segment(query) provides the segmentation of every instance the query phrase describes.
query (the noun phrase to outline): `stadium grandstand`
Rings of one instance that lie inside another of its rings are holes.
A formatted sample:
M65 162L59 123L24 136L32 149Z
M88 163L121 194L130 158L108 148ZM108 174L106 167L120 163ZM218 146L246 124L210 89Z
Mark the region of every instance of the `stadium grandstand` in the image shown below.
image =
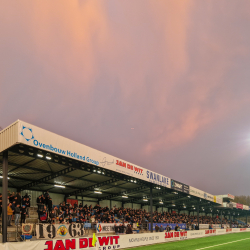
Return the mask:
M249 212L249 206L233 202L234 196L229 194L223 195L213 195L150 170L136 165L40 128L22 121L18 120L0 132L0 160L2 189L0 198L2 203L2 242L11 241L11 233L15 233L14 241L18 240L18 235L25 232L35 236L36 240L59 238L65 236L67 231L69 237L83 237L94 232L98 235L107 235L141 233L147 237L154 232L163 232L180 231L171 238L189 237L187 232L194 230L201 231L200 235L204 234L216 234L216 230L226 230L225 232L232 232L242 226L244 230L248 227L247 219ZM119 238L106 238L110 243L115 241ZM83 242L79 240L79 249L83 247ZM84 242L90 247L92 240ZM156 238L148 244L157 243ZM245 221L239 221L238 218L245 218ZM20 216L13 215L13 211ZM99 238L100 245L103 238ZM169 236L165 234L164 240ZM21 221L22 227L18 227ZM48 244L48 249L52 249Z

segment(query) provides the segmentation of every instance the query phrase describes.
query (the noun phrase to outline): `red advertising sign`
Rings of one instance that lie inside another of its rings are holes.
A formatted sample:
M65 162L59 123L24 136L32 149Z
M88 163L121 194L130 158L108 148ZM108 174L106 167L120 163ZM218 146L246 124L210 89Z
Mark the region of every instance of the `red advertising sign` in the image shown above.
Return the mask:
M243 204L236 203L236 208L241 209L243 209Z
M210 230L205 230L205 234L207 235L210 234L208 235L215 234L216 234L216 229L208 229Z
M230 194L228 194L228 198L229 198L234 200L235 196Z

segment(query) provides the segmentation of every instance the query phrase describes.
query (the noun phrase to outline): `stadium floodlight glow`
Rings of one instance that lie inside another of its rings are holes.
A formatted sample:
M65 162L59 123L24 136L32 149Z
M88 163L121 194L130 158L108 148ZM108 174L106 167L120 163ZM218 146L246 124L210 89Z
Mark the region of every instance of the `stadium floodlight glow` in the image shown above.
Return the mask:
M65 188L65 186L61 185L54 184L56 185L53 186L61 188Z
M3 178L3 176L0 176L0 178ZM10 179L10 177L7 177L7 179Z
M177 206L174 204L172 204L172 206Z
M38 157L43 158L43 155L41 154L37 154Z
M46 159L49 160L53 159L48 155L46 155Z
M143 197L143 201L148 201L148 199L144 198Z
M163 204L162 200L161 202L160 200L159 204Z
M128 196L124 195L123 194L122 198L128 198Z
M97 173L101 173L102 172L98 170Z
M103 193L100 191L94 191L94 193L101 194Z
M102 172L103 176L105 173L106 172Z
M189 198L191 198L191 196L186 196Z
M137 183L136 179L135 181L134 179L134 183Z
M185 208L186 208L186 206L182 206Z

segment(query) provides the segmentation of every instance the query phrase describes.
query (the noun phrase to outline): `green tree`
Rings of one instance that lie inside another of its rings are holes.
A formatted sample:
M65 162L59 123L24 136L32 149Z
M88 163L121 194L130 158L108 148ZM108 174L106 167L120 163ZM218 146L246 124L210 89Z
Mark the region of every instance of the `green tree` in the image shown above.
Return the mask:
M234 202L239 203L241 204L250 206L250 196L246 196L243 195L239 196L235 196Z

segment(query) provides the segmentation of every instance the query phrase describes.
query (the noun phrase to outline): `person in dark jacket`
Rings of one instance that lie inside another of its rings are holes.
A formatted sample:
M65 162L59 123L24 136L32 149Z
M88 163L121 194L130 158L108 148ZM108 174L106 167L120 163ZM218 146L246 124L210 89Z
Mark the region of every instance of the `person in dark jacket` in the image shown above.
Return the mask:
M175 229L175 231L180 231L180 226L179 228L178 224L176 224Z
M171 227L168 225L167 224L166 231L169 232L171 231Z
M49 196L49 201L48 199L47 203L49 214L52 210L52 208L53 202L52 204L52 200Z
M64 223L64 217L60 216L62 217L59 217L59 223Z
M132 228L130 224L128 224L126 230L126 234L133 234Z
M120 233L124 233L125 229L125 225L124 224L120 224Z
M26 204L25 202L27 216L29 217L30 201L30 198L28 198L30 197L26 198Z
M21 210L21 224L24 223L25 223L26 215L26 209L24 204L20 210Z
M17 226L19 224L20 214L21 213L20 206L18 203L15 208L15 212L14 210L15 214L15 226Z
M19 191L16 195L16 199L14 200L16 200L16 204L19 204L21 207L21 202L22 200L20 194L20 193Z
M114 224L114 229L116 234L119 234L120 230L120 227L116 224Z

